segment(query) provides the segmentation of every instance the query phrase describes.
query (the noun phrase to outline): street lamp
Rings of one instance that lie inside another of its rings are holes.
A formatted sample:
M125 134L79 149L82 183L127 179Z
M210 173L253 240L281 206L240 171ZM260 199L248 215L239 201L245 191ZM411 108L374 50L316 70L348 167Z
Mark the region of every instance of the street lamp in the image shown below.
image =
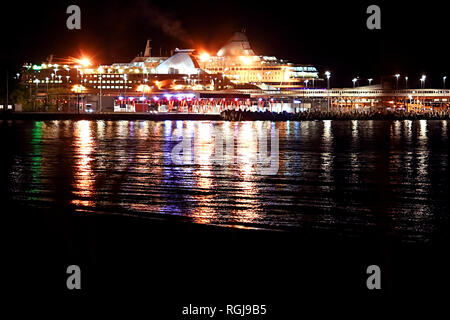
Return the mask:
M124 87L124 91L125 89L124 94L125 92L125 96L126 98L127 83L127 75L126 73L123 77L125 86Z
M49 86L48 88L49 78L47 77L45 78L46 82L47 95L47 99L46 103L48 106L49 100Z
M446 78L448 77L444 76L443 79L443 89L445 89Z
M405 89L408 89L408 78L406 75L405 80Z
M327 78L327 89L329 90L330 88L330 81L331 73L328 71L326 71L325 74ZM327 106L328 111L330 111L330 92L328 91L327 93L328 97Z
M308 84L309 80L305 80L306 89L308 86Z
M369 85L370 87L371 83L373 80L372 78L371 78L368 79Z
M398 90L398 82L400 75L401 74L395 74L396 80L396 90Z
M83 92L85 89L85 87L81 85L74 85L72 89L72 91L76 93L77 95L77 103L78 115L80 112L80 101L79 94Z
M421 88L424 89L425 87L426 76L424 75L423 74L420 80L421 82Z
M330 89L330 81L331 73L328 71L326 71L325 74L327 78L327 89Z
M358 80L357 78L353 78L352 80L353 84L353 87L354 89Z
M98 111L100 112L102 108L102 77L100 74L99 79L99 85L100 83L99 90L99 106Z
M34 102L34 107L36 107L36 100L38 95L39 87L40 80L38 79L36 79L33 81L36 85L36 94Z

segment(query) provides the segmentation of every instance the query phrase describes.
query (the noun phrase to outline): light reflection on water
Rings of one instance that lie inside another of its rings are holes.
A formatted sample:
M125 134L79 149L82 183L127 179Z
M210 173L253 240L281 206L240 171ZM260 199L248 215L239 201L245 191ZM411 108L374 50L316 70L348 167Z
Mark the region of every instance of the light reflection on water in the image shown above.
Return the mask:
M75 159L74 181L72 187L73 192L75 196L71 203L80 206L93 206L92 194L94 193L92 171L91 163L93 159L91 155L92 155L94 144L91 128L94 123L87 121L80 121L75 123L74 134L75 139L73 143L75 151L74 161Z
M438 227L435 221L448 218L448 121L327 121L284 122L276 123L265 122L135 121L48 121L1 123L2 130L9 130L20 139L20 144L13 146L3 143L4 156L11 159L12 166L7 168L9 178L7 187L12 199L40 206L51 206L55 203L82 211L107 212L162 217L177 216L194 222L242 227L283 228L328 228L353 233L360 233L372 228L378 228L386 232L397 232L403 237L417 237L426 238ZM280 143L279 173L274 176L261 176L256 174L253 158L258 150L257 132L279 129ZM225 165L214 164L213 132L216 128L235 142L231 150L224 147L225 159L233 161ZM183 135L192 137L194 146L189 163L175 166L171 160L171 152L174 146L181 141Z

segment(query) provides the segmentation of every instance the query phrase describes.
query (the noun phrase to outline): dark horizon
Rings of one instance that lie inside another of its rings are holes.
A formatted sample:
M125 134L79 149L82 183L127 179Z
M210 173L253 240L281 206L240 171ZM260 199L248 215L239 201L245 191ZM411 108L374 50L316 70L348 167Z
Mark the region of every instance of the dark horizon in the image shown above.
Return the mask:
M25 62L43 62L51 53L56 57L79 56L82 52L92 57L98 63L128 62L144 50L146 38L152 39L153 55L159 55L160 49L166 54L176 47L202 49L214 53L231 37L232 33L244 28L256 54L273 55L294 63L315 65L322 75L327 70L332 71L332 87L352 87L351 79L358 77L363 80L358 85L367 85L365 79L372 77L377 84L381 76L392 75L398 73L409 76L409 87L420 87L419 77L423 74L427 74L427 87L442 88L442 77L450 72L450 64L445 46L445 10L438 10L434 0L425 7L405 1L395 4L383 1L374 3L368 1L324 4L319 2L291 4L287 2L272 7L255 1L243 4L238 2L212 3L203 0L194 2L130 0L126 2L118 0L89 2L85 0L74 3L67 1L47 1L29 4L25 10L16 2L7 10L8 14L2 22L3 38L8 48L0 53L2 74L8 68L11 78ZM66 7L71 4L78 4L82 10L81 30L73 31L66 29ZM372 3L381 7L382 30L367 30L366 25L366 9ZM2 76L2 91L4 91L4 76Z

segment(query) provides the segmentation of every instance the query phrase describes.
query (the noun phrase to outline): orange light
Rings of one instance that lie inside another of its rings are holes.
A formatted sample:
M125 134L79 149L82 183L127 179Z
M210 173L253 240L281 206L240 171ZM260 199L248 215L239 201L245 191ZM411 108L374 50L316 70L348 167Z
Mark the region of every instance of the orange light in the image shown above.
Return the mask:
M240 59L243 63L249 65L247 64L251 64L251 58L246 56L241 56Z
M84 86L80 85L74 85L71 90L76 93L81 93L85 90L87 89Z
M211 57L209 53L205 52L204 52L200 54L200 60L201 62L205 62L209 60L210 60Z
M150 86L146 85L141 85L137 87L137 91L142 92L150 92L151 90Z
M78 59L76 58L70 58L71 61L77 64L78 64L83 67L87 67L92 65L92 63L90 59L86 57L82 57Z

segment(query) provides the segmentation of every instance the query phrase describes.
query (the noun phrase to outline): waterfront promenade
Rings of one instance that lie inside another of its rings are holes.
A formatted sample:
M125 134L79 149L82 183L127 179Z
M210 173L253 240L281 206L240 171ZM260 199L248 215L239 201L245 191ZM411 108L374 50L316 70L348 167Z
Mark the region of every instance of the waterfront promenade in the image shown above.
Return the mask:
M246 111L226 110L218 114L214 113L82 113L44 112L30 112L0 113L0 120L106 120L110 121L121 120L150 120L154 121L177 120L220 121L220 120L233 121L297 121L320 120L418 120L422 119L445 120L450 120L450 110L420 112L392 111L387 110L383 111L360 111L356 110L348 111L335 110L329 111L306 111L298 113L290 113L284 112L280 113L265 111L267 112L256 112Z
M111 121L118 120L151 120L155 121L174 120L192 120L213 121L222 120L219 114L184 113L104 113L78 113L50 112L17 112L15 113L0 113L0 119L9 120L107 120Z
M260 120L275 121L297 121L320 120L417 120L426 119L433 120L450 120L450 111L411 112L403 111L341 111L337 110L329 111L308 111L297 113L290 113L258 112L240 111L228 110L221 113L222 119L232 121L256 121Z

